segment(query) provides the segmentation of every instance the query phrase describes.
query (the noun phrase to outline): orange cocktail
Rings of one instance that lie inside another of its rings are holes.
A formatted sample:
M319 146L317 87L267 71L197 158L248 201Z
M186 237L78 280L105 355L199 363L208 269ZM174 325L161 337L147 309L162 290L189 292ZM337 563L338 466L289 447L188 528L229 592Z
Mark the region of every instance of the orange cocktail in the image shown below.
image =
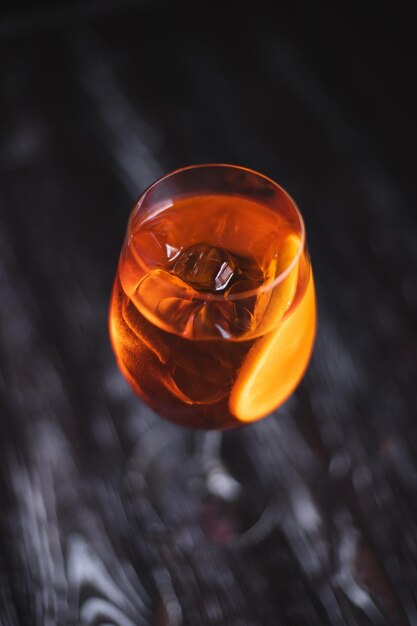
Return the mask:
M285 191L269 179L255 172L235 166L209 165L181 169L158 181L145 192L132 211L114 285L110 310L110 330L112 343L120 368L136 392L156 411L176 423L194 428L223 429L254 421L267 415L287 398L299 382L309 361L315 336L315 302L314 285L302 218L293 201Z

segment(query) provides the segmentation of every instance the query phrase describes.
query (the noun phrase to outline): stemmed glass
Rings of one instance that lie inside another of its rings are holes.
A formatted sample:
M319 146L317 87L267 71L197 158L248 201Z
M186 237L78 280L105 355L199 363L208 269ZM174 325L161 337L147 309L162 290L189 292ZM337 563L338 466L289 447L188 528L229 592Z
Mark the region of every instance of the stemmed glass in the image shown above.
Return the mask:
M268 177L244 167L222 164L206 164L181 168L159 179L144 191L132 209L120 257L111 298L109 322L112 345L120 369L137 394L160 415L177 424L206 432L202 448L207 468L218 466L219 432L244 425L267 416L287 399L301 379L308 364L314 343L316 320L315 291L303 220L295 202L284 189Z

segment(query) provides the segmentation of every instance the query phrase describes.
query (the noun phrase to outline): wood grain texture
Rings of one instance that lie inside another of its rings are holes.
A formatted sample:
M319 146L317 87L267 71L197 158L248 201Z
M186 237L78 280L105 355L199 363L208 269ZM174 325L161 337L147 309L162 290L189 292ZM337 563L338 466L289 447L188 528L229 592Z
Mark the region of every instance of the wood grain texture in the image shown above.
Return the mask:
M197 626L412 625L417 623L417 385L416 94L411 39L407 16L325 11L305 3L274 18L264 7L223 12L211 6L202 21L190 4L87 2L52 8L38 7L0 18L0 626ZM305 218L318 291L319 329L312 363L299 389L278 412L255 425L225 434L222 444L223 459L243 487L235 503L222 507L204 491L203 462L193 433L160 419L136 398L117 370L108 340L107 315L109 295L130 206L145 187L161 174L188 163L233 162L260 170L282 184L296 198Z

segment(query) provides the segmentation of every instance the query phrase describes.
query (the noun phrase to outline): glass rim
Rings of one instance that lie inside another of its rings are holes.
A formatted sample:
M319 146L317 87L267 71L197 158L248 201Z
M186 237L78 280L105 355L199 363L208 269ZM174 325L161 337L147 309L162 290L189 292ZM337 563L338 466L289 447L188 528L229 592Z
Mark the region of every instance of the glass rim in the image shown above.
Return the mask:
M270 282L262 284L257 288L228 295L218 294L214 294L209 292L199 291L194 288L193 299L198 299L208 301L235 301L256 296L260 293L266 293L272 290L284 280L292 271L296 266L304 249L306 241L306 236L304 220L297 204L290 194L278 183L268 176L250 168L240 165L225 163L203 163L184 166L170 171L155 180L145 188L135 203L128 222L127 235L130 236L133 222L146 198L151 191L166 180L189 170L217 168L225 168L244 171L254 175L267 181L280 191L288 200L298 219L300 227L300 245L290 264L277 276ZM138 259L146 271L151 269L142 258ZM153 218L156 214L151 214L141 223L145 224L148 220ZM191 288L193 286L186 284Z

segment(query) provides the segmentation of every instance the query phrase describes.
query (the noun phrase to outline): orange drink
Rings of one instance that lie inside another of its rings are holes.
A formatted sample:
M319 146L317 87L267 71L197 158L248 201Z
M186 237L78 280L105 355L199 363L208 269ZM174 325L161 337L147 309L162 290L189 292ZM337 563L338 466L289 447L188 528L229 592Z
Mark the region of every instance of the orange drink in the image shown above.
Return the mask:
M238 426L265 417L286 400L298 384L308 364L314 343L316 315L314 286L303 221L295 203L283 189L263 175L237 166L207 165L187 168L173 172L147 189L132 210L113 288L109 320L112 345L120 368L137 394L159 414L178 424L201 429L224 429Z

